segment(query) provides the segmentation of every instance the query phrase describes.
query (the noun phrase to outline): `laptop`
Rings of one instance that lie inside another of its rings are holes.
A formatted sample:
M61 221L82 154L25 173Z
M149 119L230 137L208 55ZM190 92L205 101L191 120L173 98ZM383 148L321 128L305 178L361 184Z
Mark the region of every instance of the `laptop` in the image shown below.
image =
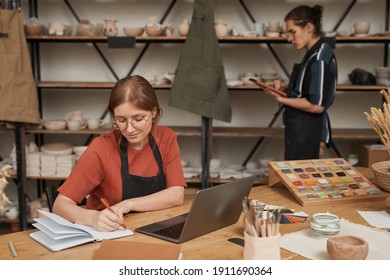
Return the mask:
M233 224L237 222L242 211L242 199L249 194L256 178L254 175L226 183L197 191L194 198L189 212L181 215L157 222L152 223L135 229L136 232L142 233L172 242L177 243L181 243Z

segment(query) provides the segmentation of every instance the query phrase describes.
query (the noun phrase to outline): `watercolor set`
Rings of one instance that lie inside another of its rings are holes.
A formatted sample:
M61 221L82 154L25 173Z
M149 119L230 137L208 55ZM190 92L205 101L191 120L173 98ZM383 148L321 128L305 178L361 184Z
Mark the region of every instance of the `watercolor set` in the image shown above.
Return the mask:
M342 158L330 158L328 159L302 160L292 161L275 161L269 162L269 186L273 186L281 182L285 185L302 206L334 204L356 201L368 201L380 199L384 199L386 195L353 167L347 161Z

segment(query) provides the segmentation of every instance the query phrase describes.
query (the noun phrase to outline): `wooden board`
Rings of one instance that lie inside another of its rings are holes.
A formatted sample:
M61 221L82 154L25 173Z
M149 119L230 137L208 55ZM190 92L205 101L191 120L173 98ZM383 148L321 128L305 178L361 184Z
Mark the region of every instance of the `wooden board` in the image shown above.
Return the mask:
M298 201L302 206L323 205L353 202L356 201L371 201L385 198L386 196L382 191L360 173L345 160L342 158L331 158L327 159L304 160L290 161L275 161L269 162L269 186L273 186L282 182Z

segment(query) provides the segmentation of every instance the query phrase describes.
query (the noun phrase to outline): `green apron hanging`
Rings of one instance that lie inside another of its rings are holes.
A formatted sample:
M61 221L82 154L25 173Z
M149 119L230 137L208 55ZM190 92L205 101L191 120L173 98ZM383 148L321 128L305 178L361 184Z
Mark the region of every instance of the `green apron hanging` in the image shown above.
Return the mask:
M31 63L27 44L24 32L22 12L19 10L11 10L1 9L0 12L0 100L0 121L5 121L29 123L39 124L40 120L37 91L36 86L32 72Z
M183 51L179 60L178 66L176 70L175 77L169 102L170 106L175 107L195 113L206 117L223 121L230 122L232 114L229 93L227 88L222 59L214 25L214 0L194 0L194 9L191 23Z

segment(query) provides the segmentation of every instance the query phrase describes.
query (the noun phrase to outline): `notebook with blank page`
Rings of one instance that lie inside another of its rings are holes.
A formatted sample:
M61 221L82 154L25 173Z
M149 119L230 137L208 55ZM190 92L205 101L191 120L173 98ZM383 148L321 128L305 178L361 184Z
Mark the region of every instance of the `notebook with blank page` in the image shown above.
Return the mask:
M189 212L184 214L160 221L149 224L135 229L136 232L142 233L172 242L177 243L181 243L233 224L237 222L242 211L242 199L246 196L248 196L257 176L250 176L227 183L203 189L197 191L194 198Z

